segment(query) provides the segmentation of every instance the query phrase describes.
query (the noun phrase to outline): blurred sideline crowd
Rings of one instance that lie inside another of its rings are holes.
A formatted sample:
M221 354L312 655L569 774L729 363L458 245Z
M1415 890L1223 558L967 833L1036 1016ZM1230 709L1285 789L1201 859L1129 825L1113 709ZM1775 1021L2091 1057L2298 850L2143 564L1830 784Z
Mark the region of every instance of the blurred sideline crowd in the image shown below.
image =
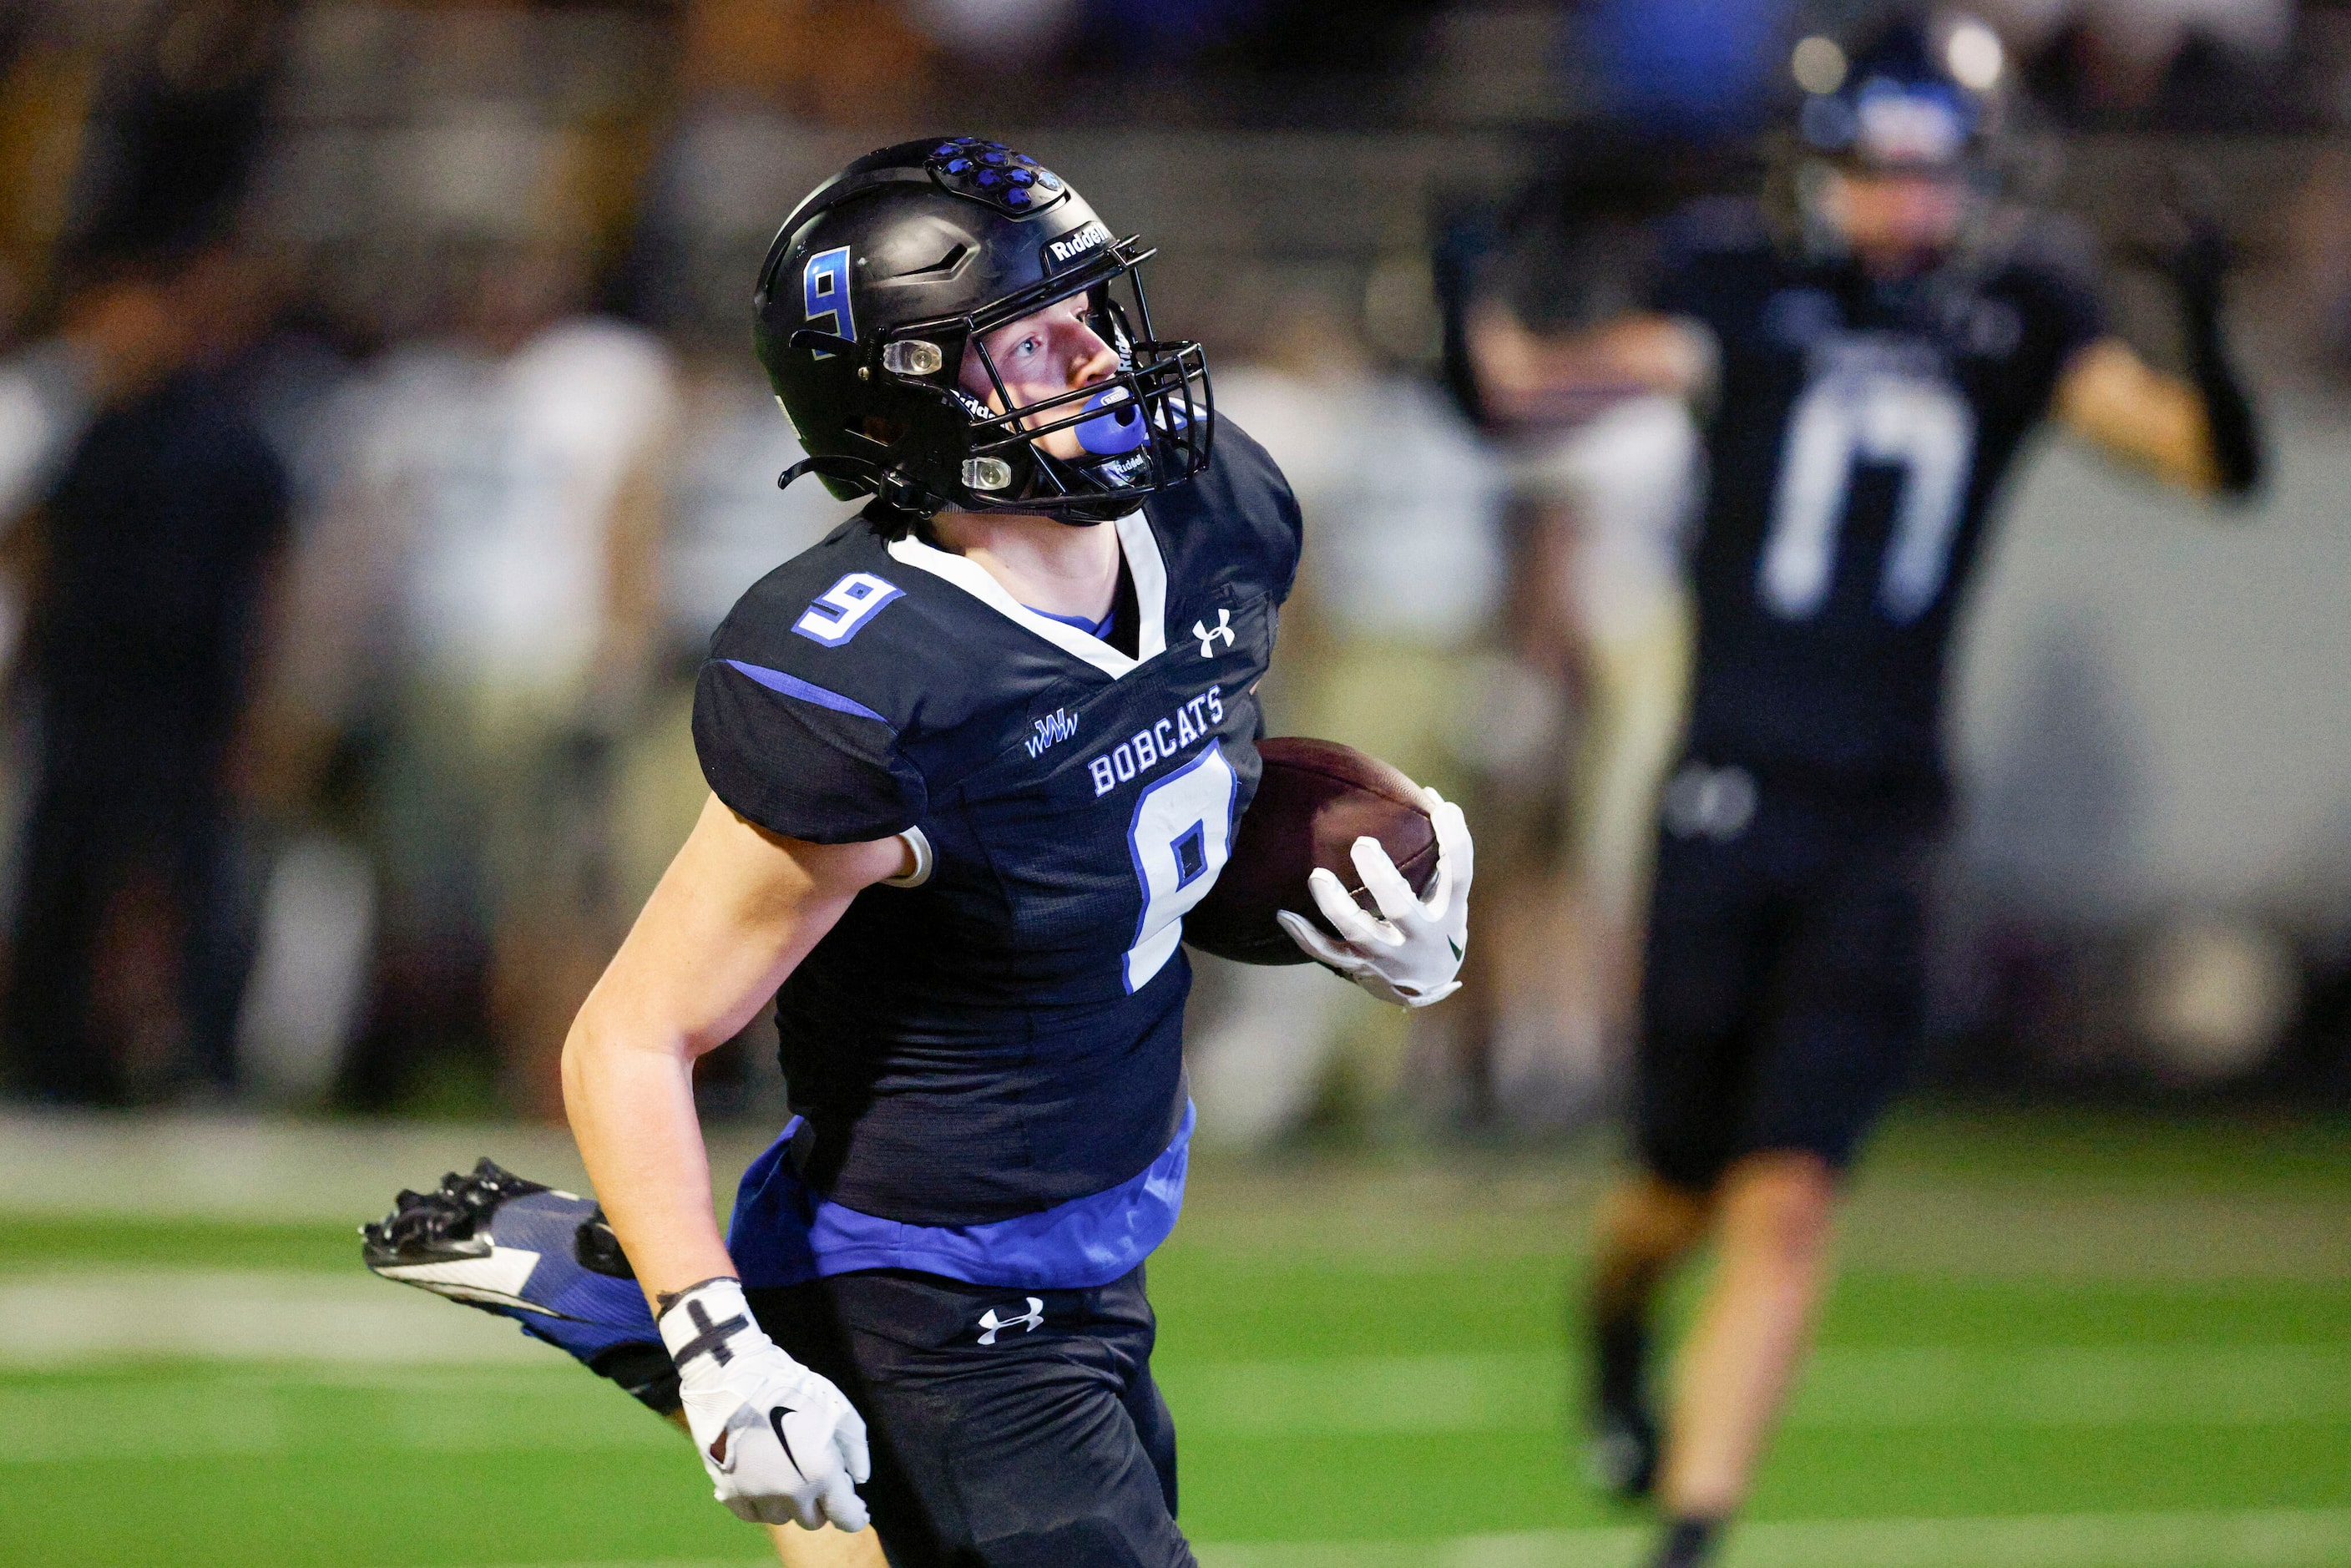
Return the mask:
M847 515L812 485L778 495L774 476L800 455L747 353L743 313L758 246L840 133L916 113L921 88L1005 49L976 5L340 5L154 2L0 11L0 643L8 694L0 723L0 908L7 913L0 1058L11 1094L59 1104L214 1102L559 1115L555 1061L567 1024L704 799L686 726L692 678L711 631L744 588ZM1299 490L1313 543L1270 693L1276 729L1342 738L1467 802L1479 831L1479 985L1416 1029L1310 967L1209 972L1198 1005L1195 1082L1207 1123L1242 1139L1384 1113L1400 1095L1453 1124L1572 1125L1608 1093L1628 1023L1656 786L1675 742L1687 640L1678 549L1698 475L1690 416L1670 401L1633 398L1534 448L1502 451L1478 438L1359 291L1300 285L1242 307L1196 290L1220 412L1267 443ZM2068 37L2085 99L2144 98L2195 48L2279 49L2283 5L2169 3L2165 59L2119 1L2101 8L2010 3L2018 30ZM2284 259L2319 377L2351 363L2351 163L2316 163ZM1031 4L1016 36L1083 61L1182 55L1253 7ZM705 1064L712 1109L770 1114L776 1092L756 1032ZM1661 43L1600 5L1591 26L1654 84ZM321 98L383 96L391 61L419 109L319 107ZM1776 30L1793 8L1708 3L1717 47L1732 12ZM1391 31L1434 6L1372 6Z

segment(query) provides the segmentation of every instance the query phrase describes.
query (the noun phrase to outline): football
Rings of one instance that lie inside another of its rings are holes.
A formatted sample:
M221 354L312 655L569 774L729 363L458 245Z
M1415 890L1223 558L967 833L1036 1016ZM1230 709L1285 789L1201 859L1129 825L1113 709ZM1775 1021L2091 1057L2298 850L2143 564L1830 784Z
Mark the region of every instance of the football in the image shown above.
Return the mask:
M1311 961L1274 920L1277 910L1292 910L1331 932L1310 892L1309 874L1317 865L1332 871L1366 911L1377 914L1375 904L1363 887L1348 852L1360 835L1377 838L1416 893L1425 895L1436 876L1438 856L1435 830L1417 787L1397 768L1338 743L1303 737L1273 737L1258 743L1264 770L1258 790L1239 824L1228 862L1207 896L1185 917L1185 940L1195 948L1228 959L1265 966Z

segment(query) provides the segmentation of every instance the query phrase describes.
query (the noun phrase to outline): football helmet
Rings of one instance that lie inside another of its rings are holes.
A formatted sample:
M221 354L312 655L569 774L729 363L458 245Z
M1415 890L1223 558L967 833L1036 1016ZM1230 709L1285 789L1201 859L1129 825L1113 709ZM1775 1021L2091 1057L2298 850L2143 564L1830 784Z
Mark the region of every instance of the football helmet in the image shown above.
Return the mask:
M1201 346L1155 337L1138 268L1155 254L1134 236L1116 237L1065 180L1002 143L955 135L899 143L858 159L805 199L782 225L761 268L755 298L757 353L809 456L778 482L814 473L842 500L870 494L911 522L946 507L1044 514L1073 524L1105 521L1199 474L1208 459L1214 414ZM982 338L992 329L1081 295L1089 325L1118 355L1109 378L1018 407ZM1063 459L1046 453L1037 437L1073 430L1083 456ZM968 353L987 392L977 396L965 377Z
M1849 178L1904 178L1947 189L1956 207L1946 232L1920 246L1922 266L1938 266L1979 238L2002 192L2001 139L2012 106L2006 91L2007 64L1999 37L1981 21L1958 15L1934 19L1909 13L1883 24L1846 47L1824 37L1805 37L1792 54L1790 68L1803 94L1782 162L1804 248L1818 258L1843 258L1855 247L1840 196Z

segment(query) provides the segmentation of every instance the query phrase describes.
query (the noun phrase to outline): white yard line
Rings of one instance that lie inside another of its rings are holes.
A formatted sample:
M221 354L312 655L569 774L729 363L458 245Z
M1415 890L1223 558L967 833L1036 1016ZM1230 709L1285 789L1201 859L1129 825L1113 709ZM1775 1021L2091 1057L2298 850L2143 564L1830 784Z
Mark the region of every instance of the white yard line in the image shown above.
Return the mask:
M2337 1510L1764 1522L1745 1526L1730 1537L1724 1568L2336 1568L2351 1560L2351 1510ZM1651 1531L1617 1528L1528 1532L1420 1542L1207 1545L1198 1549L1204 1568L1631 1568L1654 1542Z
M99 1365L129 1356L311 1367L310 1383L362 1375L413 1381L439 1367L463 1385L493 1367L525 1374L564 1369L561 1355L491 1316L367 1277L355 1264L349 1273L116 1269L0 1274L0 1369L34 1370ZM1968 1425L2076 1427L2124 1425L2218 1427L2351 1419L2351 1347L2321 1345L2189 1345L2171 1346L1823 1349L1808 1373L1789 1416L1796 1427L1901 1429ZM1569 1369L1561 1353L1531 1353L1201 1364L1163 1359L1160 1378L1187 1432L1201 1434L1400 1434L1558 1429L1567 1418Z
M1782 1521L1748 1525L1732 1536L1723 1568L2339 1568L2351 1559L2351 1510L2051 1515L1979 1518ZM1436 1541L1260 1544L1196 1544L1203 1568L1632 1568L1652 1542L1650 1532L1629 1527L1500 1534ZM509 1568L736 1568L766 1559L746 1558L515 1564Z
M2351 1346L2239 1346L2188 1345L1990 1350L1824 1348L1817 1356L1790 1412L1791 1425L1807 1427L1914 1428L1974 1425L2074 1427L2122 1425L2231 1426L2351 1419ZM1528 1354L1226 1364L1164 1363L1160 1379L1186 1431L1245 1433L1414 1433L1556 1429L1567 1419L1569 1368L1561 1354Z
M355 1260L349 1277L311 1272L137 1270L78 1270L0 1276L0 1367L29 1369L93 1363L130 1356L410 1365L437 1364L543 1364L552 1352L524 1338L515 1325L366 1275Z

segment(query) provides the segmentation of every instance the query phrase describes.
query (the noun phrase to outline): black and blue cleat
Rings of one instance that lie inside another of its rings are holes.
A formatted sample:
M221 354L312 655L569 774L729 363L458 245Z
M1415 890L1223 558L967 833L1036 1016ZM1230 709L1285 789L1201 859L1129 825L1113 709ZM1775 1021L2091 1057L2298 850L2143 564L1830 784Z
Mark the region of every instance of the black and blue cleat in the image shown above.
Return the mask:
M372 1272L516 1321L526 1333L561 1349L664 1416L679 1409L676 1375L634 1274L599 1206L585 1198L518 1177L483 1157L469 1176L448 1174L434 1193L402 1191L386 1219L361 1227L364 1262Z

